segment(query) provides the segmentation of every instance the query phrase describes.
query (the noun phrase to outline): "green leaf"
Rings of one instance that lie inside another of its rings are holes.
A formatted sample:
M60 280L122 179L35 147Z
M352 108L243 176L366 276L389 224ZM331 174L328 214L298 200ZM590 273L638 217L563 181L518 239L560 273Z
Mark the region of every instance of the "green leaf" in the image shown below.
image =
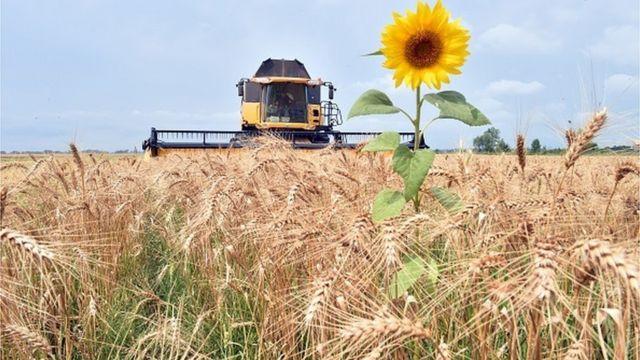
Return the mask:
M430 294L434 294L436 290L439 276L439 271L437 262L433 259L430 259L429 263L429 267L427 275L428 282L427 285L427 289Z
M397 148L400 142L400 135L395 132L383 132L368 143L365 146L362 151L372 152L383 151L392 151Z
M401 145L397 147L392 160L393 170L403 178L404 182L404 196L406 200L413 199L418 192L431 166L435 156L433 151L425 149L420 149L414 152L404 145Z
M352 106L348 115L348 119L358 116L377 114L390 114L397 113L401 110L394 106L392 102L386 94L378 90L370 89L361 95Z
M383 55L383 54L381 50L378 50L367 54L361 55L364 56L376 56Z
M431 259L428 264L424 259L416 256L407 258L407 259L404 263L403 268L396 273L388 288L388 294L391 299L394 299L400 297L408 290L427 272L428 277L427 290L431 294L435 291L437 282L439 275L437 264Z
M457 194L451 192L444 188L440 187L432 187L430 190L431 192L440 204L451 213L456 213L462 209L464 205L460 198Z
M425 95L424 98L439 109L440 111L438 118L449 118L458 120L470 126L479 126L486 125L491 123L488 118L475 107L467 102L464 96L458 92L454 91L443 91L438 93L433 93Z
M373 203L372 218L374 222L379 222L400 215L406 203L406 202L401 192L388 189L384 189L378 193Z

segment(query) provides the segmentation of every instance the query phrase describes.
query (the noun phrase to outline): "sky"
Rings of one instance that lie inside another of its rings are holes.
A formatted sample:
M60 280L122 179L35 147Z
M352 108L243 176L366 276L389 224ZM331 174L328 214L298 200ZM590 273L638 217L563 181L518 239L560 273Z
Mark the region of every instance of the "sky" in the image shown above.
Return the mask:
M390 14L416 8L416 1L329 0L157 1L57 1L1 0L0 150L66 150L72 140L82 149L133 149L149 136L149 127L170 128L239 130L239 99L234 85L239 79L253 75L262 61L268 58L296 58L304 62L312 77L334 82L338 90L335 99L345 115L360 94L372 87L386 92L396 105L409 109L414 108L414 96L409 89L393 87L390 70L381 67L383 57L361 57L380 48L380 32L393 19ZM601 145L629 145L640 138L639 101L640 8L638 0L480 1L444 0L444 4L471 32L470 55L462 70L443 90L457 90L489 117L508 143L513 144L517 133L524 133L529 142L536 137L547 147L563 146L563 130L583 124L589 113L605 105L609 109L610 121L597 142ZM472 128L453 120L438 120L426 132L427 143L436 148L468 147L487 127ZM410 130L407 120L396 115L353 118L337 129L345 131ZM435 108L424 107L423 116L436 116Z

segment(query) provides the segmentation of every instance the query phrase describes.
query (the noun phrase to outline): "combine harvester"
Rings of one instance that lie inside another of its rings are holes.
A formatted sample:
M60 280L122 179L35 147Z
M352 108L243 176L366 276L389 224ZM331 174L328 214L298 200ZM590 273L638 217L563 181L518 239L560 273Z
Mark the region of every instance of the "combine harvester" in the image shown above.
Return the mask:
M354 149L360 143L376 136L379 132L341 132L333 128L342 124L342 116L337 104L332 102L336 89L331 82L311 79L304 65L299 60L280 60L266 59L252 78L242 78L236 85L241 101L241 131L193 130L159 130L151 127L151 136L141 144L146 157L165 156L173 152L252 147L257 136L268 134L290 141L294 149L322 149L328 146L339 149ZM400 134L402 139L408 146L413 147L414 133L405 132ZM328 88L328 100L321 100L321 89L324 86ZM426 147L422 139L420 147Z

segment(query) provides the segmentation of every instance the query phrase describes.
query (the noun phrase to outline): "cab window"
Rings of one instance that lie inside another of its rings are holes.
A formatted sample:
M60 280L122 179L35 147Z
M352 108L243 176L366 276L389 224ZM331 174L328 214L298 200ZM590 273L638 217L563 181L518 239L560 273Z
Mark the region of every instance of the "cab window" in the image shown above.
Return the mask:
M295 123L307 123L307 96L305 84L281 83L274 83L266 86L264 91L265 107L264 122Z

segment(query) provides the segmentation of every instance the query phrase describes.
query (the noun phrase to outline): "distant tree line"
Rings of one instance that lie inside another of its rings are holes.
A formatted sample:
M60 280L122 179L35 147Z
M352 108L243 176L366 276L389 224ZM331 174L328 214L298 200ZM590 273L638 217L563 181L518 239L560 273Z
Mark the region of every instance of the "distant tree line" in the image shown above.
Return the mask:
M511 148L500 136L500 132L496 127L491 127L482 134L473 140L473 150L478 153L504 153L511 152ZM632 146L618 145L599 148L598 144L592 142L587 147L587 153L640 153L640 149L635 149ZM567 148L553 148L549 149L541 144L540 139L533 139L528 149L528 153L533 154L563 154Z

